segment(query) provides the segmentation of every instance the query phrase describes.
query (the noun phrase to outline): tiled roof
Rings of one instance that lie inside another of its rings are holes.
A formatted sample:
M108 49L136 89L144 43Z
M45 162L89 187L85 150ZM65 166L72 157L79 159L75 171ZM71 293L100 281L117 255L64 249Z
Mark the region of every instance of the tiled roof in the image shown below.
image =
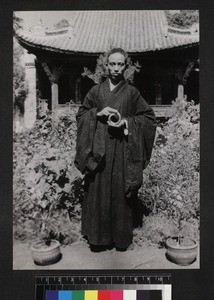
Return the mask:
M81 53L101 53L107 51L112 47L121 47L130 53L145 52L173 48L183 46L189 46L199 42L199 34L188 30L171 29L168 27L164 11L160 10L152 11L139 10L135 11L77 11L73 24L69 27L65 28L61 31L43 33L43 35L39 35L32 32L22 31L17 33L18 39L24 44L35 47L57 52L72 53L80 52Z

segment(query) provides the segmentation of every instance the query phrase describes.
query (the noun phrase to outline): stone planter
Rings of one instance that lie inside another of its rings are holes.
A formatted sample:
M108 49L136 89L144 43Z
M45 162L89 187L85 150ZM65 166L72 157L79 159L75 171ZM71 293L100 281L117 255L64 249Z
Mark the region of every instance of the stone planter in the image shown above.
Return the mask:
M35 242L31 247L32 256L35 264L40 265L48 265L53 264L57 262L61 259L60 244L57 240L51 240L51 242L49 246L48 246L43 242Z
M198 251L198 243L192 239L188 238L180 238L180 242L178 242L178 237L175 237L167 239L166 244L167 251L166 253L166 257L171 261L179 265L184 266L188 265L192 263L196 260Z

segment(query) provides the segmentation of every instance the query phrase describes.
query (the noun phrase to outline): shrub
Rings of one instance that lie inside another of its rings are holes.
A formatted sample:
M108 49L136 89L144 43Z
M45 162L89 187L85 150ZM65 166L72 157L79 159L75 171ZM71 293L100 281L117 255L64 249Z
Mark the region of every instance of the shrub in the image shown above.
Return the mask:
M62 243L68 244L81 238L80 229L80 221L81 205L83 194L82 177L74 165L76 130L75 116L77 108L73 106L72 110L68 110L59 114L54 124L50 113L46 111L40 113L41 118L37 121L35 126L32 130L14 134L14 237L24 240L31 240L39 237L47 241L51 238L58 238ZM167 237L179 234L198 239L199 223L199 106L191 102L187 102L183 99L177 99L172 103L171 116L166 123L158 126L156 139L150 164L144 172L144 183L139 192L139 197L150 214L143 219L143 227L134 230L134 242L141 244L145 242L162 246Z
M76 125L75 116L76 109L65 113L61 113L58 117L55 124L53 124L50 112L43 112L40 119L36 122L35 126L32 130L14 134L14 235L18 238L31 240L37 237L48 242L52 238L57 238L62 242L69 243L80 237L80 205L82 194L82 179L73 164L75 151Z
M174 14L170 14L167 10L166 13L166 14L168 22L169 25L172 26L180 28L188 28L192 26L194 24L199 22L199 14L198 10L179 10L181 11Z
M157 234L156 240L162 241L163 237L169 236L169 227L171 227L173 233L177 235L181 234L194 238L198 238L199 222L199 105L194 105L194 102L188 102L184 99L177 99L172 103L171 116L167 122L163 125L158 127L157 132L156 139L150 164L144 173L144 182L139 194L145 206L151 211L151 215L145 220L146 224L152 219L153 225L156 218L155 226L150 226L146 225L152 239L153 232ZM157 226L161 229L161 233L156 229Z
M25 72L24 68L21 63L21 56L23 53L23 49L18 43L15 37L13 40L14 43L13 48L13 102L14 110L18 110L22 115L24 112L24 102L28 93L28 86L26 83L25 76Z
M169 236L173 236L177 234L177 229L172 219L170 219L164 214L160 212L157 214L150 214L149 216L145 217L144 216L144 220L142 228L138 228L134 230L134 242L139 245L145 244L150 245L159 245L160 247L164 246L165 241Z

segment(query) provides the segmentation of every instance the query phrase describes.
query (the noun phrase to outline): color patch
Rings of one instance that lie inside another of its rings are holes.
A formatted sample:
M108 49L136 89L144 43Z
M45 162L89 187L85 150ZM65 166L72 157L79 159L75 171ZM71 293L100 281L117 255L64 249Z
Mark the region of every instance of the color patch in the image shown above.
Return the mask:
M46 293L46 298L44 299L49 300L58 300L58 291L52 290L47 290Z
M96 290L86 290L85 293L85 300L98 300L98 291Z
M58 294L58 300L72 300L72 291L59 291Z
M150 300L162 300L162 291L160 290L151 290L150 293Z
M108 290L99 290L98 293L98 300L111 300L110 295L110 291Z
M54 290L46 290L46 295L45 300L162 300L162 291L160 290L98 290L84 290L86 291L80 290L72 291L66 290L62 290L58 291Z
M137 300L150 300L150 291L146 290L137 290Z
M124 290L123 297L124 295L123 300L136 300L136 290Z
M72 291L72 300L84 300L85 291L84 293L84 291Z
M123 290L111 290L110 295L110 299L113 300L123 300Z

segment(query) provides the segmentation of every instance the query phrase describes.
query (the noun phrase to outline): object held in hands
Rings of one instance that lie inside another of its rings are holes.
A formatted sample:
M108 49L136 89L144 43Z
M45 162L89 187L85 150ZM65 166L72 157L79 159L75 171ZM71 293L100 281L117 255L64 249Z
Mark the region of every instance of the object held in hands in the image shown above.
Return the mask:
M118 125L121 121L121 116L119 112L115 112L117 113L111 113L108 118L108 121L109 125L112 124L114 125Z

